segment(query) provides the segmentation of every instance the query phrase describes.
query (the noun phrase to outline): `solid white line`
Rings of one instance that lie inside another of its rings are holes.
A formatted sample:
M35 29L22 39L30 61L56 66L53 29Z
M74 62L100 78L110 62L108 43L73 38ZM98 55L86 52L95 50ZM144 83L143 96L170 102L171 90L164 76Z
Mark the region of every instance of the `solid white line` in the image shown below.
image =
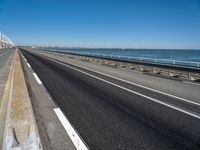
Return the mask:
M62 124L69 136L77 149L78 150L88 150L88 149L84 143L74 129L70 123L66 118L65 116L60 109L61 108L54 108L54 111Z
M99 74L115 79L122 81L126 83L132 84L132 85L140 87L151 91L156 92L160 94L162 94L167 96L172 97L185 102L200 106L200 103L195 102L187 99L183 98L167 93L161 91L148 87L142 85L129 81L113 76L112 76L108 74L103 73L98 71L95 71L95 70L80 66L66 61L63 62L65 62L78 67L91 71L92 71Z
M30 69L31 67L29 63L28 62L27 64Z
M41 80L39 78L36 73L33 73L33 75L38 83L38 84L42 84Z
M185 83L195 85L200 86L200 84L196 83L189 82L185 81L182 81Z
M68 67L72 69L87 75L102 81L106 83L110 84L122 89L134 94L135 94L150 100L163 105L171 108L186 114L196 118L200 119L200 116L197 115L189 112L182 109L169 104L158 100L154 98L144 95L135 91L133 91L129 89L116 84L101 78L95 76L83 71L72 67L68 65L62 63L52 59L51 60L60 64Z

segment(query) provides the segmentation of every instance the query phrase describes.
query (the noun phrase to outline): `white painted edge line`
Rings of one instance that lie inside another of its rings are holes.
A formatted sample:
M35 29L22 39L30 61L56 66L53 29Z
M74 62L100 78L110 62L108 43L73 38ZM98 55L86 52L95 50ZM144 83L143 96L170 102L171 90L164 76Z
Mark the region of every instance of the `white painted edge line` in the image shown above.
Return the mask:
M197 115L190 112L186 111L182 109L169 104L158 100L156 99L145 95L129 89L124 87L111 82L101 78L95 76L90 74L78 69L72 67L68 65L62 63L52 59L51 60L60 64L68 67L72 69L87 75L102 81L106 83L110 84L122 89L127 91L129 92L145 98L158 103L162 105L166 106L181 112L196 118L200 119L200 116Z
M28 62L27 65L30 69L31 67L29 63Z
M167 93L161 91L148 87L142 85L129 81L113 76L112 76L108 74L102 73L98 71L95 71L95 70L80 66L81 65L77 65L66 61L63 62L65 62L78 67L91 71L92 71L99 74L115 79L120 80L118 81L123 81L123 82L131 84L145 89L155 92L171 97L178 99L185 102L200 106L200 103L196 102L183 98Z
M26 62L27 62L27 61L23 54L20 52Z
M54 111L62 124L69 136L72 141L77 149L78 150L88 150L87 146L84 143L74 129L70 123L60 109L61 108L54 108Z
M200 86L200 84L196 83L189 82L187 81L181 81L188 84L190 84Z
M33 75L38 83L38 84L42 84L41 80L39 78L36 73L33 73Z

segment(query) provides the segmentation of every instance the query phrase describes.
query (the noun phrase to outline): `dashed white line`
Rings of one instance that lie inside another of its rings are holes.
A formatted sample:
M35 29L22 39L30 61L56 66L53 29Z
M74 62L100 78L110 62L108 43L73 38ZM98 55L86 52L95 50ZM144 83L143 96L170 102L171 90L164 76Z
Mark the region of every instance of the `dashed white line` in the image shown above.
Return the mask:
M39 78L36 73L33 73L33 75L38 83L38 84L42 84L41 80Z
M181 112L196 118L200 119L200 116L197 115L182 109L177 107L164 102L160 101L156 99L143 94L137 92L132 90L119 85L106 80L93 75L83 71L70 66L62 63L58 61L51 59L53 61L65 66L77 71L92 77L102 81L106 83L110 84L122 89L134 94L138 95L145 98L160 104L171 108L173 109Z
M28 62L27 65L30 69L31 67L29 63Z
M78 150L88 150L87 146L84 143L79 136L70 123L60 109L61 108L54 108L54 111L62 124L64 128L68 134L74 144L77 149Z

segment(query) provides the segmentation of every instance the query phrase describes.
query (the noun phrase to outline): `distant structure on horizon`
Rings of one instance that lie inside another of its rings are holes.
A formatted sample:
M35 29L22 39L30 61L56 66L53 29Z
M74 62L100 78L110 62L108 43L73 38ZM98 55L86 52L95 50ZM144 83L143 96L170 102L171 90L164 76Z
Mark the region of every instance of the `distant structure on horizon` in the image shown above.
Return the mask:
M15 46L15 45L10 38L9 38L4 34L1 32L0 33L0 49L5 48L10 48Z

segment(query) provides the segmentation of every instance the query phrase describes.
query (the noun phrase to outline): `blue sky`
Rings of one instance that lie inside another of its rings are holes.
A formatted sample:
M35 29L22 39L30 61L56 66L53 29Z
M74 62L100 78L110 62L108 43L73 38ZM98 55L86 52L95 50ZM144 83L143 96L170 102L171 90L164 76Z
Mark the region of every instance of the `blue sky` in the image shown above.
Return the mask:
M29 45L48 45L92 47L117 47L140 48L169 48L192 49L200 49L200 0L0 0L0 30L12 39L16 44Z

